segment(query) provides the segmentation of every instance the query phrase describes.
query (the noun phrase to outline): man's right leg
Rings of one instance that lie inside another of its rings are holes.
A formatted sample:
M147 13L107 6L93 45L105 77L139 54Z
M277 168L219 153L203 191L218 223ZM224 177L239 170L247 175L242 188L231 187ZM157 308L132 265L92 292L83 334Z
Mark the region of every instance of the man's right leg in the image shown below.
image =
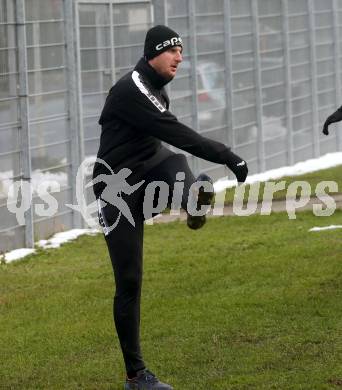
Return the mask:
M110 233L105 236L113 268L115 280L116 289L113 308L115 324L123 355L127 372L129 376L133 376L138 371L145 368L140 349L140 302L142 279L143 257L143 217L141 207L141 203L136 199L135 206L131 201L129 205L135 222L135 227L122 215L117 225ZM107 225L112 226L119 216L117 208L109 204L102 209L103 216Z
M145 367L140 348L140 301L142 280L143 256L143 218L141 192L140 190L132 196L124 197L134 218L135 227L122 215L117 225L110 233L105 236L113 267L116 285L116 291L114 299L114 319L126 367L127 377L125 384L125 389L130 390L148 389L159 390L174 390L171 386L159 381L157 377ZM119 216L118 210L113 205L106 205L99 215L101 225L114 226Z

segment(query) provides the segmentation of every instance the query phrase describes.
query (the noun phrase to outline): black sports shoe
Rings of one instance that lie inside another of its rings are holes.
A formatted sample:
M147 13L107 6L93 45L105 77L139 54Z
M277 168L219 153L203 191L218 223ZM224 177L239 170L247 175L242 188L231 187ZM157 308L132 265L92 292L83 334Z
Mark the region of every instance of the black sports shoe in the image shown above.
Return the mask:
M213 190L209 192L205 192L204 187L200 187L198 191L198 200L196 208L196 210L198 210L204 205L210 205L212 200L214 196L214 190ZM187 225L190 229L194 229L195 230L201 228L206 222L206 216L205 214L200 216L192 216L192 215L188 213L187 218ZM211 178L207 175L203 173L197 177L196 181L208 181L213 187L213 182Z
M156 376L151 372L147 369L144 369L137 372L137 377L130 379L126 379L126 381L124 389L127 390L174 390L170 385L160 382Z

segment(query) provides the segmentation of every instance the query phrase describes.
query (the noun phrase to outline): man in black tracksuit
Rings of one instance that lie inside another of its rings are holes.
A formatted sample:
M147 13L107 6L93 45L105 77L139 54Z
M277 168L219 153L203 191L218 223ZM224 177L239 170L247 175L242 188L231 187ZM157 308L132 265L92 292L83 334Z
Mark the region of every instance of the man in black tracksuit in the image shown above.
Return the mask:
M93 175L94 190L99 206L99 220L103 228L113 267L116 286L114 301L114 320L124 358L127 374L125 389L139 389L170 390L172 387L159 381L146 367L141 355L139 337L140 309L140 298L142 279L143 233L144 220L154 215L153 210L146 212L145 203L149 200L144 198L146 189L153 182L162 181L169 186L168 205L176 183L184 182L183 193L179 196L179 203L188 213L188 227L195 229L201 227L205 221L205 216L191 215L190 204L195 201L195 209L210 202L214 192L202 186L197 193L198 198L193 196L192 186L196 181L183 154L175 154L162 145L162 141L203 159L228 166L237 177L238 182L244 182L248 171L246 162L221 143L203 137L182 123L169 111L169 99L164 88L167 83L172 80L182 59L182 41L177 33L165 26L155 26L147 32L145 41L144 54L134 69L119 80L110 90L99 121L102 127L101 140ZM198 179L212 183L208 176L200 175ZM119 182L114 184L110 181L110 177L120 177ZM108 193L113 195L113 201L108 200ZM158 203L158 199L154 198L152 204Z

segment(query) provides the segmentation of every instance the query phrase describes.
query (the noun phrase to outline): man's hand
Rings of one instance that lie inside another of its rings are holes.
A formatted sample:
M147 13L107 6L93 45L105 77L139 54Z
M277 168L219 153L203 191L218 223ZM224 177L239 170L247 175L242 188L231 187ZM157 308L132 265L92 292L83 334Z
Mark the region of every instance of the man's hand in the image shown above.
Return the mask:
M338 122L342 120L342 105L341 107L327 118L324 124L323 129L323 134L328 135L329 133L328 126L333 123Z
M236 177L238 182L241 183L245 182L248 172L248 167L246 161L242 159L238 156L232 152L230 150L229 154L229 158L226 164L230 170L234 173Z

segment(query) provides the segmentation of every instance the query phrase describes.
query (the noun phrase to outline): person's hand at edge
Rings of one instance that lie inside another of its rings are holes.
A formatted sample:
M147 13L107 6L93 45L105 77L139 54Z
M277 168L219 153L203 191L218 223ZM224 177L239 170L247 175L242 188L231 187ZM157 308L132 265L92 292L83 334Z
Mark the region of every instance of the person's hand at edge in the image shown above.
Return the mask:
M323 126L323 131L322 129L323 134L328 135L329 135L329 132L328 127L330 124L338 122L342 120L342 105L341 107L328 117L325 122Z
M237 179L238 183L242 183L246 180L248 173L248 169L247 162L235 154L231 151L229 151L228 159L226 163L227 167L234 173Z

